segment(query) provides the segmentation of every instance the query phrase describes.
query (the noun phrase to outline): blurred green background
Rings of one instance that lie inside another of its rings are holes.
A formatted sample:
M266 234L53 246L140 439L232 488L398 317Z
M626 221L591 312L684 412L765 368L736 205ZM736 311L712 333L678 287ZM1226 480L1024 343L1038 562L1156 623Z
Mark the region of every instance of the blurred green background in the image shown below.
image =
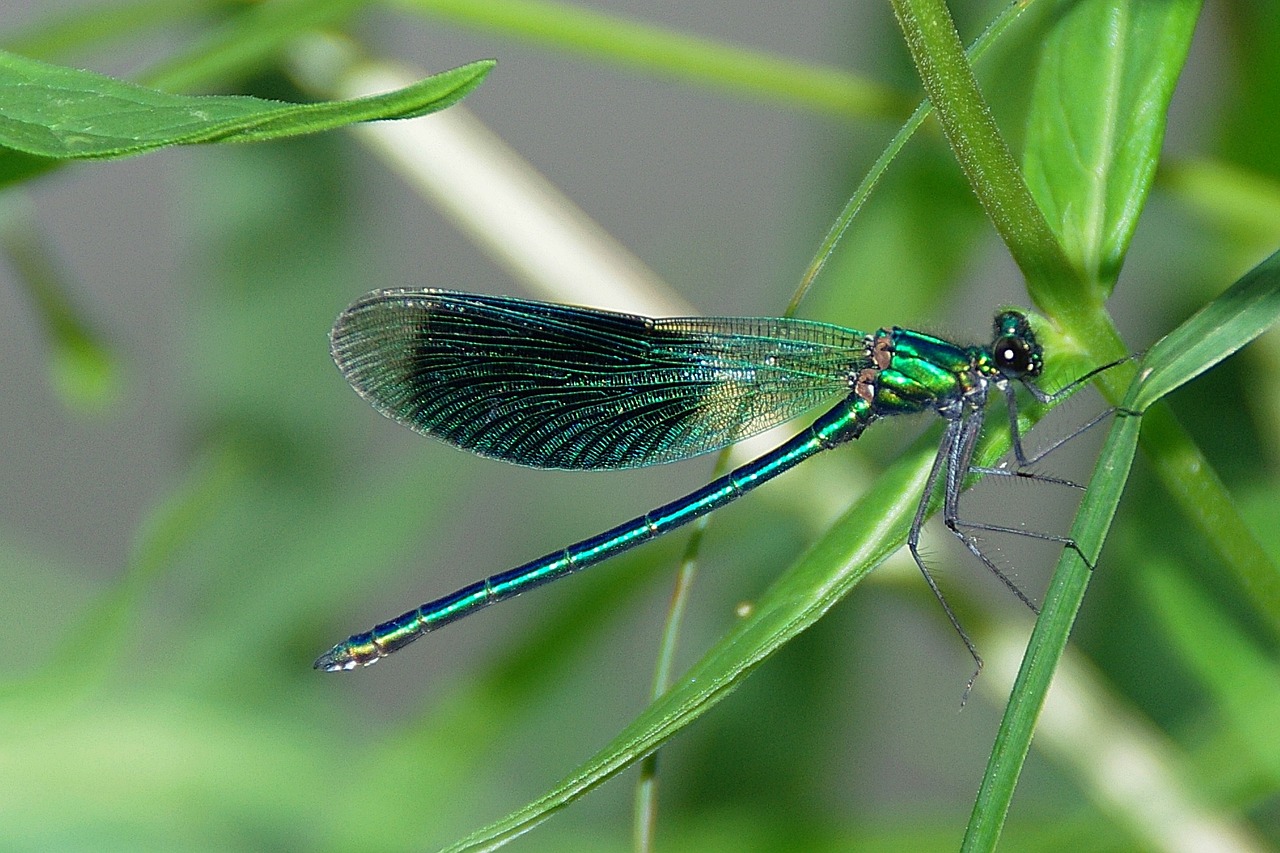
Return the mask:
M267 144L181 148L121 161L74 164L7 192L0 339L0 634L11 660L0 694L0 849L432 850L532 800L588 757L644 707L683 533L435 634L375 668L336 677L312 672L311 660L334 642L423 601L601 530L706 482L714 460L638 472L584 474L532 471L468 456L383 420L351 392L328 358L326 331L345 304L373 287L428 286L517 294L532 292L351 132ZM956 713L970 660L913 567L900 555L662 752L659 850L953 849L960 839L1007 690L999 661L1026 636L1032 616L931 523L928 549L947 593L992 664L964 712ZM701 313L778 315L834 216L902 118L866 111L850 116L726 90L557 48L517 32L399 6L350 3L339 28L365 53L432 73L487 56L500 64L465 105ZM1280 677L1275 638L1139 459L1073 639L1084 727L1041 730L1004 836L1005 850L1163 850L1156 813L1165 807L1236 850L1280 845ZM1110 306L1130 346L1141 350L1280 244L1280 15L1264 0L1208 2L1172 109L1162 168ZM800 313L864 330L894 323L985 342L994 306L1027 303L1020 279L931 122L890 170ZM932 422L890 423L715 515L677 664L693 662L903 447ZM573 6L865 76L911 103L916 78L887 4L594 1ZM1280 340L1273 333L1170 399L1274 559L1280 548ZM236 27L254 7L231 3L101 4L1 1L7 48L130 78ZM516 850L627 850L634 773L626 773L518 841ZM1017 152L1034 54L1058 7L1043 2L1012 29L978 71L1001 127ZM973 515L1065 532L1073 499L1037 485L989 483L972 498ZM198 89L306 101L317 96L290 56L237 65L231 50L225 71ZM992 552L1038 598L1058 550L992 538ZM1062 435L1105 404L1085 394L1033 434ZM955 2L960 33L971 39L1003 4ZM1091 466L1087 439L1078 458L1052 456L1051 472L1082 480ZM1168 783L1125 796L1140 771ZM74 324L51 323L50 292Z

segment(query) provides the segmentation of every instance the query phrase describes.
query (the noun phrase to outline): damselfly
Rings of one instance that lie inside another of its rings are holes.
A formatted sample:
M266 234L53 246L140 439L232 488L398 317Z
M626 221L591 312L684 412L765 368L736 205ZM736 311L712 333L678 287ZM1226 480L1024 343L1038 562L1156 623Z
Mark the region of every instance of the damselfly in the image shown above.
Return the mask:
M436 599L338 644L315 661L315 668L334 672L373 663L426 633L492 604L586 568L679 527L731 501L818 453L859 437L869 424L883 418L932 410L945 420L943 437L907 539L909 551L980 670L982 661L919 554L919 535L932 496L942 483L944 524L1033 611L1036 606L979 547L976 530L1033 536L1074 546L1068 538L960 519L958 502L968 473L1025 473L1030 462L1022 447L1015 387L1022 384L1039 403L1051 403L1075 390L1104 366L1050 395L1034 384L1043 367L1043 351L1025 315L1009 309L996 314L990 344L964 346L898 326L865 333L814 321L776 318L653 318L528 300L436 290L382 290L363 296L339 316L330 336L335 363L357 391L383 414L413 429L478 454L534 467L582 470L623 469L677 461L717 449L777 425L839 395L839 401L796 437L696 491L619 526ZM1016 465L1011 469L975 469L971 464L992 388L1005 400Z

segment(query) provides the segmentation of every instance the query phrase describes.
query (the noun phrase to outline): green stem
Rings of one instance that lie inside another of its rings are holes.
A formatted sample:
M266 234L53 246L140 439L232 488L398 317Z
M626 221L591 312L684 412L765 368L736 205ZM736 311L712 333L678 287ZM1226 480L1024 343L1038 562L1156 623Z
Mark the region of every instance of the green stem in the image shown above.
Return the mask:
M1081 275L1073 266L1031 194L980 90L948 10L943 0L892 0L892 5L923 84L959 164L987 214L1025 276L1034 299L1052 316L1071 325L1084 325L1091 314L1096 314L1096 302Z
M1100 457L1070 535L1081 551L1064 549L1003 717L962 844L963 851L990 851L995 849L1048 688L1063 653L1104 540L1120 500L1136 448L1141 417L1125 416L1118 417Z
M697 572L697 560L710 518L709 514L696 521L682 557L663 629L651 692L651 702L657 702L670 688L678 640L694 579ZM658 752L654 751L641 761L635 799L633 837L633 847L636 853L647 853L652 850L657 808L657 792ZM730 451L726 449L720 453L713 477L719 477L727 470Z

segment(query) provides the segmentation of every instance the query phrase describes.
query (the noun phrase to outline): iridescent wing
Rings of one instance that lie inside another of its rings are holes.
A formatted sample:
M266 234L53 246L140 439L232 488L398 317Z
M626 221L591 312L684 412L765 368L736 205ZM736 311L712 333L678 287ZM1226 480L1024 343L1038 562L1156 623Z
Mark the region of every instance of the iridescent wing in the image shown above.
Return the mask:
M330 335L334 361L354 388L380 412L409 427L479 454L539 468L618 469L670 462L715 450L788 420L849 389L852 375L868 365L862 333L823 323L777 318L652 318L520 299L434 290L382 290L363 296L340 315Z

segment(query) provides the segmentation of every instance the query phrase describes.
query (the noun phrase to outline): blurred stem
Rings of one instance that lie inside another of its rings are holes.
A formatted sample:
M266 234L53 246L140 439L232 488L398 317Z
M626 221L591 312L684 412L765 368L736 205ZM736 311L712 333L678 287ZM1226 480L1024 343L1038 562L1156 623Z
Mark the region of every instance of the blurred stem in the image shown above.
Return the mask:
M695 522L683 554L670 601L661 639L651 692L651 702L657 702L670 688L679 636L693 583L697 571L697 559L712 515L705 515ZM641 761L640 776L636 788L633 845L637 853L647 853L652 850L657 808L657 777L658 753L656 750ZM727 447L718 454L712 479L716 479L728 471L732 448Z
M711 515L706 515L696 521L683 554L672 593L661 639L651 692L651 701L657 701L670 687L679 636L697 569L697 560ZM653 849L653 841L656 824L658 752L656 750L641 761L639 778L636 789L633 846L637 853L647 853ZM713 478L720 476L727 467L730 451L726 449L720 452Z
M223 8L228 4L223 0L140 0L136 2L97 7L89 10L77 8L72 12L51 14L36 25L6 36L5 49L32 58L51 61L84 47L100 47L107 43L125 38L136 39L147 31Z
M53 249L33 217L23 195L10 191L0 207L0 249L18 273L17 279L25 288L38 316L43 322L50 351L49 375L53 386L65 405L86 410L96 410L113 402L118 395L119 381L116 359L111 350L76 308L69 294L70 288Z
M482 4L471 0L391 0L395 6L503 34L618 65L664 74L673 78L852 118L903 116L911 107L905 96L882 84L868 80L841 69L814 65L589 10L576 5L540 0L487 0Z
M466 235L542 299L659 316L694 314L696 310L521 156L464 107L455 106L423 122L372 122L350 129L421 195L449 218ZM293 52L292 73L299 86L329 98L352 98L403 87L422 77L420 71L365 58L349 39L317 37L301 40Z
M49 663L33 676L0 687L0 700L7 702L49 699L69 694L106 675L115 662L124 654L127 632L160 576L173 566L177 554L227 500L242 478L243 458L239 449L225 442L211 447L194 461L186 482L164 499L143 522L134 552L119 579L62 638Z

